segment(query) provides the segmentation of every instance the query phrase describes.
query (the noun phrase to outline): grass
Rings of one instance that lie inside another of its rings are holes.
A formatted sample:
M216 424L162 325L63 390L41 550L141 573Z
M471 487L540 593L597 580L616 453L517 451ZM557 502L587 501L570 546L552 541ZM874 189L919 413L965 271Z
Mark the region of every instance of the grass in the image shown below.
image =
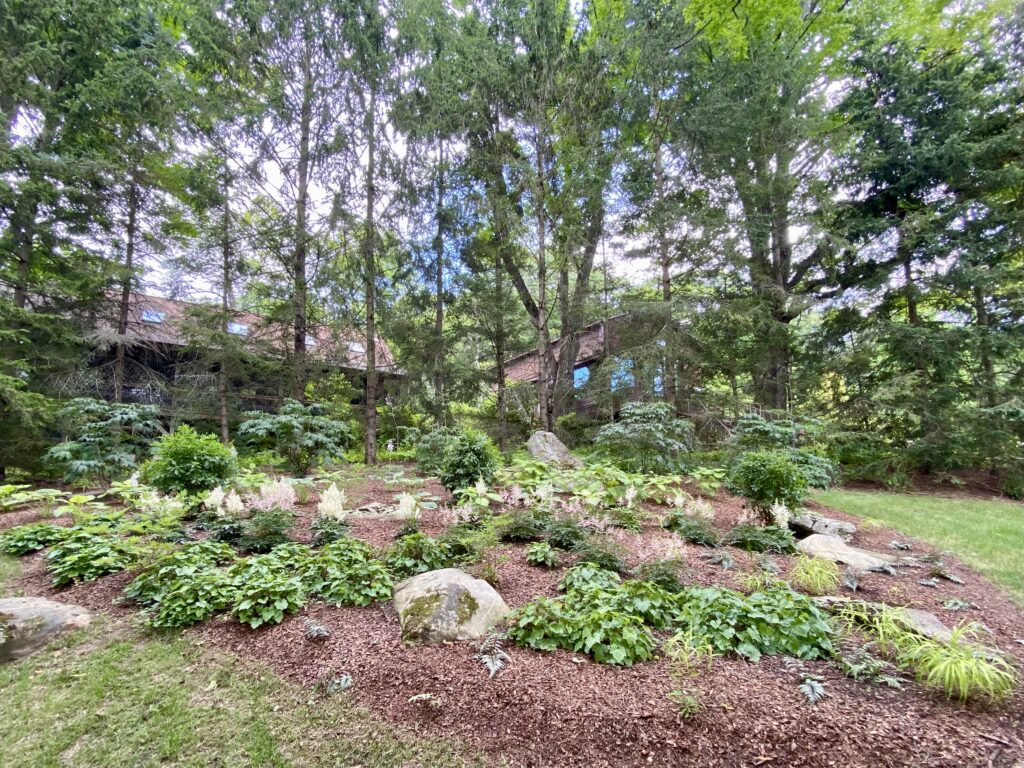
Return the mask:
M292 684L230 655L199 648L182 636L153 637L132 628L130 624L100 617L91 628L67 635L47 649L21 661L0 666L0 762L6 768L42 768L72 766L112 768L154 766L256 766L302 768L357 766L444 768L483 764L459 745L441 740L419 738L386 724L342 693L331 696ZM11 584L21 567L17 559L0 555L0 585ZM8 586L0 594L17 594Z
M25 660L0 667L0 750L5 768L45 768L49 766L101 766L105 768L153 766L407 766L440 767L477 765L448 742L413 737L385 724L351 702L344 693L329 696L291 684L229 656L200 649L181 637L154 639L104 620Z
M866 491L833 490L814 494L813 499L822 504L857 516L875 518L904 533L920 539L943 550L949 550L998 585L1007 590L1018 603L1024 604L1024 570L1021 566L1021 550L1024 543L1024 505L1011 502L951 498Z

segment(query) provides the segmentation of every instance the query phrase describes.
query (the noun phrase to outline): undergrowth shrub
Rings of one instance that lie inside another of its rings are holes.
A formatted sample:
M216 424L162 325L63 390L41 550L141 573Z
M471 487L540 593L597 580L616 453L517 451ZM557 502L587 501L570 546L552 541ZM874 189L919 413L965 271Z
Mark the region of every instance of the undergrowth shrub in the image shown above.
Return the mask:
M647 402L630 402L623 405L617 422L600 426L594 441L595 446L613 458L617 464L642 470L657 469L676 469L682 455L689 449L694 429L690 422L676 417L673 405L664 401Z
M515 512L508 516L508 520L500 526L498 533L502 542L523 542L536 541L543 538L545 530L544 522L531 513L525 512Z
M431 476L436 476L440 474L445 453L450 444L454 442L461 434L459 429L451 427L440 427L420 437L415 446L415 455L417 470L423 474Z
M466 431L446 445L441 464L439 477L444 487L453 492L460 489L472 487L480 481L488 485L492 483L498 463L498 452L486 434L473 431Z
M350 529L350 524L345 520L341 520L336 518L321 516L316 519L310 526L310 530L313 534L312 546L317 547L323 547L326 545L348 536Z
M393 585L391 575L385 563L375 558L373 549L361 541L346 537L337 540L323 547L311 566L309 575L310 589L326 602L338 605L353 605L364 606L391 598Z
M290 541L287 532L295 523L295 512L277 507L264 510L254 510L249 518L243 521L241 534L237 538L237 544L240 549L255 553L266 553L277 547Z
M576 550L587 542L591 534L589 530L581 526L577 520L571 518L557 517L552 517L544 524L544 538L553 548L569 551Z
M148 605L160 602L166 594L181 586L185 582L219 565L230 562L235 558L235 551L227 544L210 540L187 544L177 551L157 559L141 571L127 586L124 591L129 598L142 605Z
M685 562L680 558L671 558L667 559L648 561L640 564L633 572L634 578L652 583L668 592L675 593L681 592L686 588L683 579L688 570Z
M91 581L104 575L123 570L133 564L136 558L135 550L128 542L114 535L77 530L73 532L54 546L47 555L48 569L52 576L53 585L59 587L78 582Z
M766 522L770 521L770 511L773 505L780 504L796 510L806 493L808 482L802 471L785 450L763 450L742 454L731 468L727 485L731 492L744 497L752 509L759 513Z
M21 556L44 549L61 541L72 533L72 529L48 523L33 523L14 527L0 534L0 552L14 556Z
M691 588L679 596L678 628L694 637L703 638L720 654L734 652L755 662L764 654L783 654L805 659L827 658L833 651L832 628L824 615L811 600L786 588L773 588L746 596L732 590L713 588Z
M742 524L736 526L726 533L722 540L723 544L729 545L751 552L789 554L795 551L795 538L789 529L773 525L760 525Z
M603 569L614 572L623 572L626 567L621 552L621 548L614 547L608 543L601 540L596 537L592 537L572 550L572 553L578 557L580 562L585 562L593 564Z
M389 549L385 560L389 569L398 578L405 578L420 573L447 567L451 562L451 555L448 549L440 542L422 533L414 533L398 539Z
M538 566L555 567L558 562L558 556L556 551L546 542L534 542L525 550L525 559L528 564Z
M679 510L674 510L666 519L663 524L665 528L675 533L688 542L699 545L710 547L717 547L720 542L720 534L709 521L688 516Z
M616 572L602 568L592 563L583 562L568 569L558 584L559 591L568 592L594 587L605 589L612 589L618 586L621 580Z
M210 490L227 482L237 470L237 459L233 448L223 444L213 434L200 434L188 425L181 425L173 432L162 436L153 443L153 458L143 464L140 471L141 480L165 493L174 494L182 492L197 493Z
M322 407L317 405L306 405L290 399L285 401L277 414L251 412L244 414L245 420L239 425L238 434L257 450L264 449L272 450L281 456L292 474L303 478L319 461L335 460L343 456L346 448L352 441L352 431L347 423L325 415Z

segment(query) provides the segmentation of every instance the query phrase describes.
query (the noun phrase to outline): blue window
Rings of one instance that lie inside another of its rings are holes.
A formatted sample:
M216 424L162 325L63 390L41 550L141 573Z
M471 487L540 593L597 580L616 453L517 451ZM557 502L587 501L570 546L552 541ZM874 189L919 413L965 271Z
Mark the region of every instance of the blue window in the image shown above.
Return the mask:
M236 322L229 322L227 325L227 331L231 334L241 336L247 336L248 332L248 325Z
M143 309L141 313L141 318L143 322L157 324L163 323L166 313L162 311L151 309Z
M632 371L632 362L628 360L623 360L618 362L617 366L612 372L610 381L612 390L617 391L621 389L634 386L635 380Z
M664 393L664 382L663 377L660 372L653 378L653 389L656 394L661 395Z
M575 368L573 375L573 384L574 388L579 389L586 385L590 377L590 372L588 367L584 366L585 367Z

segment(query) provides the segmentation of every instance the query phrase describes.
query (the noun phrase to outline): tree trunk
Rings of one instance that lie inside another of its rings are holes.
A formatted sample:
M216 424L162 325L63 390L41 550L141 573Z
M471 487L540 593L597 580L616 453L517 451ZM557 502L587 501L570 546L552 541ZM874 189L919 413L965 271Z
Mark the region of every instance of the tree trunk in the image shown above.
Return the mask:
M297 401L304 399L307 372L306 347L307 325L307 282L306 275L308 236L307 227L308 185L310 158L310 135L312 116L312 91L311 52L312 42L307 20L303 22L304 43L302 67L303 73L302 97L299 132L299 152L297 168L297 201L295 235L295 246L293 262L294 350L293 396Z
M498 444L499 449L503 454L508 448L507 405L507 395L504 360L505 347L504 304L503 288L504 278L501 256L495 260L495 301L497 311L495 325L495 343L497 390ZM497 244L499 248L504 248L504 240Z
M375 305L375 219L376 189L375 185L376 137L375 132L376 84L371 84L369 94L369 107L365 116L365 130L367 138L366 199L363 253L364 258L366 317L366 355L365 430L364 460L367 465L377 464L377 416L376 399L377 393Z
M538 290L537 311L534 321L537 332L538 378L538 412L541 430L552 431L552 423L549 359L551 344L548 326L547 305L546 214L544 154L544 141L539 131L535 139L537 184L536 195L538 250Z
M662 299L665 304L667 317L670 323L672 319L671 303L672 299L670 266L671 252L667 232L664 207L666 199L665 178L661 148L661 138L657 136L655 146L655 193L658 206L658 213L656 219L656 230L658 259L661 269L661 281ZM663 399L676 405L675 365L674 356L669 347L669 340L667 337L662 366Z
M131 300L131 291L134 274L134 256L137 233L138 199L139 193L137 180L134 173L128 191L128 214L126 232L127 236L122 278L117 329L117 340L115 348L115 361L113 379L113 398L116 403L123 403L126 372L126 338Z
M221 441L225 444L230 443L229 422L228 383L228 325L230 321L231 299L233 284L233 271L231 255L230 222L231 213L230 206L230 191L229 182L225 178L223 193L222 269L221 330L223 341L221 351L221 358L218 369L218 397L220 432Z
M444 247L445 227L444 196L444 145L440 142L438 155L436 216L436 233L434 245L435 253L435 312L434 331L435 351L434 368L435 414L439 422L444 423L445 409L444 341L443 335L444 325Z

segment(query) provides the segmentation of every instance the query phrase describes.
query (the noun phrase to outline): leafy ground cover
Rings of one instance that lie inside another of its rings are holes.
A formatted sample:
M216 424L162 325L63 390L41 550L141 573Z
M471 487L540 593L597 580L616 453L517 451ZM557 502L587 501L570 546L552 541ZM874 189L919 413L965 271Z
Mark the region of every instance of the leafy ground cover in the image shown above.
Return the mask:
M825 505L859 517L878 520L908 535L916 537L943 550L948 550L1011 593L1019 603L1024 604L1024 505L1008 501L902 494L867 491L831 490L814 493L813 499Z

